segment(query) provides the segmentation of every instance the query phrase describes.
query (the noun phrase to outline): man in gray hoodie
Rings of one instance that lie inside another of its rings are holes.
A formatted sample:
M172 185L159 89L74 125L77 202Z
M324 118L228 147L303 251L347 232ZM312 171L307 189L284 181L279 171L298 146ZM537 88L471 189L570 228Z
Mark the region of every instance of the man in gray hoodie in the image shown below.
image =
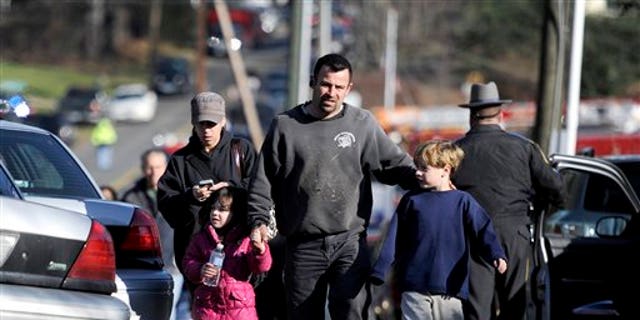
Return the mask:
M329 296L329 311L332 319L367 319L368 295L365 285L370 269L370 259L366 244L366 232L372 209L372 178L382 183L410 188L416 186L415 171L411 158L388 137L369 111L351 106L343 102L352 87L352 69L348 59L336 54L329 54L317 59L310 83L313 93L312 100L297 106L275 117L265 138L249 188L249 224L266 238L270 205L275 204L278 231L286 237L284 276L289 319L326 319L324 314L327 292Z

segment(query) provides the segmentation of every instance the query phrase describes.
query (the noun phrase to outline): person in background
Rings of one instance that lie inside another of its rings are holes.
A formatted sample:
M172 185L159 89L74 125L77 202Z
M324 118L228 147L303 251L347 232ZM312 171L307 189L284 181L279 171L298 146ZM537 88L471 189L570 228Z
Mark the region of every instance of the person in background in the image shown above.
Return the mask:
M468 299L468 267L470 259L470 251L474 250L502 274L507 269L506 256L498 240L489 217L485 211L469 193L456 189L450 180L450 176L456 169L464 156L464 151L449 141L433 140L418 146L413 159L417 168L416 176L422 188L410 191L403 196L389 225L388 232L372 274L372 283L378 285L383 283L392 263L395 264L395 276L401 295L401 307L403 319L464 320L462 301Z
M207 200L216 191L227 186L247 188L256 157L256 152L252 144L246 139L234 137L232 133L225 129L226 122L225 101L219 94L212 92L200 92L191 99L191 114L192 134L187 145L172 154L166 170L158 182L157 202L159 211L174 231L174 247L175 259L180 269L186 248L193 234L199 231L208 221L209 213L204 207ZM193 286L187 281L188 288L193 291ZM203 180L211 180L210 183L200 184Z
M117 133L111 121L108 117L102 117L91 131L90 140L96 151L96 165L99 170L105 171L112 169L114 146L118 138Z
M327 294L329 299L328 308L332 319L367 319L370 296L366 284L370 270L370 257L366 243L366 232L372 208L372 179L391 185L400 184L407 188L417 185L411 158L386 135L370 112L344 103L344 99L353 86L351 63L339 54L329 54L317 59L310 83L313 99L276 116L272 122L261 149L256 170L249 188L249 225L264 238L268 238L269 211L274 203L278 230L286 238L284 273L288 316L289 320L304 319L324 319Z
M501 126L503 118L502 105L511 101L500 99L497 86L493 81L486 84L471 84L470 102L459 106L469 109L470 130L455 143L464 150L465 156L460 166L453 176L453 182L459 189L469 192L488 213L491 218L501 244L507 254L509 268L504 275L497 275L493 266L472 251L469 288L470 292L469 299L465 306L465 316L469 319L479 319L484 320L497 318L513 320L525 318L529 299L528 281L532 264L532 253L530 224L532 223L530 213L534 203L550 202L559 207L563 205L562 178L549 164L545 155L537 144L519 135L506 132ZM494 302L494 291L498 299Z
M117 192L112 186L108 185L101 185L100 188L102 194L104 199L109 200L116 200L118 199L118 195Z
M268 244L258 235L249 237L249 230L246 225L246 191L242 189L224 188L217 191L207 202L206 208L210 211L209 222L191 240L183 260L183 269L188 280L198 286L195 289L192 310L192 316L194 320L208 320L212 319L229 320L241 319L246 320L258 319L255 303L255 295L253 287L249 280L251 274L268 272L272 262ZM218 244L223 244L225 255L221 270L216 269L209 261L210 254ZM203 283L204 278L217 276L220 271L218 286L208 286Z
M154 216L158 217L157 198L158 181L166 169L168 160L168 155L162 148L152 148L144 151L140 158L140 167L142 176L135 181L133 185L124 192L121 200L138 205L150 211Z
M136 180L132 187L126 190L120 200L134 204L146 209L154 216L160 234L163 258L165 268L172 276L174 283L173 293L174 297L172 310L171 319L176 319L177 313L177 304L180 299L184 281L183 277L176 265L173 247L174 238L172 229L161 214L159 214L157 206L157 191L158 181L166 169L168 160L168 156L166 152L159 148L152 148L143 152L140 159L141 163L141 171L143 176Z

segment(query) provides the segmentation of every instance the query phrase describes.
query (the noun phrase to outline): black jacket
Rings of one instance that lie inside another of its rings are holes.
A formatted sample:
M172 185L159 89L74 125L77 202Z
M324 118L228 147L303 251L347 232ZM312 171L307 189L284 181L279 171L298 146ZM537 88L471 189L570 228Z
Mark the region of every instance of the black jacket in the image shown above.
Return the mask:
M204 179L213 179L214 183L227 181L235 187L247 188L256 157L255 149L248 140L239 138L232 138L232 133L223 130L220 141L210 155L205 153L198 137L194 134L187 145L174 153L170 159L166 171L160 179L158 185L158 209L175 232L174 239L174 248L179 266L192 235L201 229L206 222L209 214L203 210L204 204L193 197L192 187ZM241 168L237 167L232 154L232 140L237 143L241 152Z
M121 201L128 202L137 205L148 210L155 218L161 240L162 254L165 268L172 274L179 274L176 262L175 264L174 243L174 230L169 225L161 214L158 214L156 195L150 194L151 191L148 188L147 179L143 177L136 181L134 185L123 194Z
M502 130L499 125L478 125L471 128L465 136L456 142L464 150L465 156L459 168L454 174L453 181L457 188L471 193L489 214L492 219L506 218L517 224L525 224L530 223L529 210L531 205L538 200L549 201L559 206L563 203L561 177L548 163L541 149L533 142L519 135Z
M143 177L137 180L133 186L125 192L121 199L123 201L135 204L147 209L155 216L157 216L158 209L157 208L157 202L154 196L153 199L147 192L147 179Z

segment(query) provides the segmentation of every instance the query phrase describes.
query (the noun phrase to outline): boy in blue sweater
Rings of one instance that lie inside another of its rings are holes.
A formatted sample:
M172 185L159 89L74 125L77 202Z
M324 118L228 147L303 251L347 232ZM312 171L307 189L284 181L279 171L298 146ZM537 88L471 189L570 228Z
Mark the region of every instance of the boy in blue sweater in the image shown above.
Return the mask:
M407 192L402 198L390 223L388 233L373 271L371 280L373 284L382 284L390 267L394 263L397 285L401 293L401 309L404 319L464 319L462 301L468 297L468 282L470 251L477 250L487 261L492 262L499 273L504 273L507 268L506 256L496 236L491 220L485 211L471 195L466 192L457 190L450 180L450 176L460 163L464 155L463 150L449 141L433 140L418 146L413 159L417 168L416 176L422 188Z

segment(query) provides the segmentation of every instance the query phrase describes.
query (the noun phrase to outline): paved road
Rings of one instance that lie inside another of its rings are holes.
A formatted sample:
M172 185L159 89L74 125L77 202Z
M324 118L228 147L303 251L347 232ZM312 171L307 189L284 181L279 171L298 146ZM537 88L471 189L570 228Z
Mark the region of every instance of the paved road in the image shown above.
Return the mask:
M189 99L190 101L192 94L174 96L159 96L157 115L152 122L139 124L128 124L120 123L116 124L116 130L118 134L118 142L115 146L113 168L107 171L97 169L94 149L89 142L87 134L82 134L72 148L75 153L91 173L98 184L112 185L121 195L140 175L140 155L146 149L154 146L153 139L155 135L171 133L179 140L186 142L191 132ZM282 68L285 63L286 55L285 48L281 47L270 50L265 50L248 54L245 58L246 69L261 73L272 68ZM212 91L224 92L234 81L231 68L227 59L223 58L208 60L208 80L209 86ZM177 314L174 320L190 320L188 299L184 293L177 307Z
M80 139L74 146L74 151L92 174L98 184L108 184L113 186L119 191L124 188L140 174L139 157L144 150L153 146L153 138L156 134L168 132L175 132L179 137L188 134L189 113L188 102L189 96L160 97L157 116L152 122L141 124L116 124L116 130L118 134L118 142L115 146L113 167L109 170L105 171L98 170L95 161L95 150L86 139Z
M119 192L123 191L140 175L139 159L140 155L144 150L153 146L153 137L158 134L173 133L179 140L187 141L191 129L189 103L192 94L178 96L160 96L157 115L152 122L140 124L115 124L118 135L118 142L115 147L113 168L106 171L98 170L95 161L95 151L88 141L86 136L79 138L73 149L76 154L91 173L98 184L107 184L112 186ZM268 50L263 50L249 53L245 55L245 65L247 69L262 72L269 69L282 67L285 63L286 55L285 48L281 47ZM225 58L213 58L208 60L208 79L209 87L214 91L223 92L234 82L229 61Z

